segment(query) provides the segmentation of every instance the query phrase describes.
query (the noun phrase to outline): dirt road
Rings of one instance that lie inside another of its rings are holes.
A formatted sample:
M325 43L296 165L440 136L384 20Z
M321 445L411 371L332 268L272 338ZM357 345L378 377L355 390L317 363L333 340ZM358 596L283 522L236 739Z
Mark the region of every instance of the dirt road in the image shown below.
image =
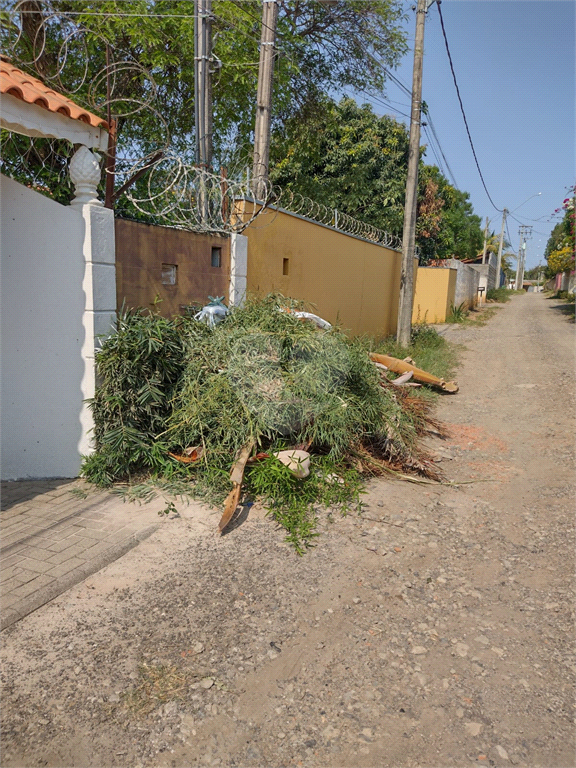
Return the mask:
M255 507L244 522L220 540L214 533L218 514L190 505L134 551L3 632L2 766L402 766L574 766L574 328L544 295L530 294L513 298L486 326L452 330L451 337L465 344L458 395L443 397L438 410L453 436L434 444L447 478L470 483L454 487L379 481L371 483L361 516L336 517L324 512L316 548L300 559L283 542L283 534Z

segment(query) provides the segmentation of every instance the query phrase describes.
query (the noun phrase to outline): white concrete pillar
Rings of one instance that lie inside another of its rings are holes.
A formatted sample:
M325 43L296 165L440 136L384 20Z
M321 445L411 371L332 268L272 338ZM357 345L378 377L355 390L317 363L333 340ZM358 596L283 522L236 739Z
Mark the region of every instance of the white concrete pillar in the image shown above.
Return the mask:
M83 319L85 333L82 355L85 368L81 387L84 400L94 397L96 384L95 352L100 346L102 336L108 336L113 329L116 317L116 281L115 258L114 217L113 210L87 203L81 209L85 230L83 252L85 264L83 287L85 298L85 309ZM82 436L78 447L80 452L85 455L93 451L91 431L93 427L92 413L85 402L80 419L82 426Z
M115 240L113 211L104 207L97 197L97 189L101 176L99 157L82 145L70 161L70 175L77 193L70 206L79 212L84 222L83 254L85 267L82 287L85 301L83 320L85 335L81 353L84 364L84 372L81 387L84 400L94 397L96 384L95 353L100 344L99 337L108 335L113 328L116 315ZM91 431L93 427L92 412L84 401L80 417L82 432L78 447L79 453L86 455L93 451Z
M229 302L229 306L241 306L245 300L247 287L248 238L244 235L232 233L230 240L230 269Z

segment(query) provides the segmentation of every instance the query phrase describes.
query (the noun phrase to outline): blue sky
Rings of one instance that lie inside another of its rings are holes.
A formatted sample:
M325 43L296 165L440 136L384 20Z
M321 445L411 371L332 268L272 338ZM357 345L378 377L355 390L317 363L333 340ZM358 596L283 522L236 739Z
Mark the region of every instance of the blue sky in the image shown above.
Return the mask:
M508 208L519 221L509 217L508 223L513 249L517 250L519 222L534 226L532 238L527 245L527 268L541 262L549 233L560 217L548 221L567 195L566 188L575 182L575 29L576 3L571 0L443 0L441 8L456 75L472 138L487 188L497 208ZM423 91L441 146L460 189L469 192L475 213L491 219L490 229L500 231L501 215L491 204L484 190L473 158L459 106L442 34L438 10L435 4L429 10L426 23ZM409 113L409 97L391 82L382 98L399 111ZM411 89L413 54L411 50L394 74ZM407 28L412 50L415 25L414 1L404 3L408 16ZM371 101L377 114L394 114L390 108L359 93L356 98L362 102ZM425 162L437 164L429 149ZM543 193L523 204L526 199L539 192ZM402 115L396 114L397 119L408 122ZM424 133L420 143L428 143Z

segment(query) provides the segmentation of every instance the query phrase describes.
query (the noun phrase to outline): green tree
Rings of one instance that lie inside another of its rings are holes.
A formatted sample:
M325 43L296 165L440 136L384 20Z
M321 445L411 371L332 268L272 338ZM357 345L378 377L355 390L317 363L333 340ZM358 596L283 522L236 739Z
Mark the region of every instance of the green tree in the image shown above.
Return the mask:
M274 133L271 152L271 179L283 189L299 193L327 206L356 217L367 223L396 234L402 229L408 148L408 137L405 127L389 116L377 117L369 105L359 106L352 98L344 98L338 104L325 98L318 110L315 105L307 105Z
M359 106L353 99L345 98L338 103L325 98L320 109L306 106L277 130L273 136L271 178L283 189L292 190L393 234L402 236L408 152L408 132L405 126L389 116L378 117L369 105ZM448 257L465 258L474 256L482 240L479 217L474 216L468 194L452 187L437 168L421 162L419 180L417 240L423 260Z
M57 80L60 87L77 100L88 99L104 104L106 79L97 75L106 65L106 41L110 44L115 59L126 56L152 74L154 87L143 71L123 70L114 77L114 111L121 115L119 130L120 147L140 156L158 146L165 139L164 121L174 147L180 152L193 156L194 138L194 0L100 0L28 0L17 7L22 13L8 14L17 3L12 0L3 12L5 52L11 49L10 43L20 34L15 52L20 62L36 58L40 75L49 77L62 64L57 53L67 38L70 52ZM273 109L275 122L283 121L305 104L320 103L324 92L352 84L359 88L384 89L387 68L394 67L406 49L405 34L401 27L403 16L401 0L339 0L335 3L284 0L280 4L278 24L278 54L275 69ZM214 141L216 162L249 152L254 120L261 19L261 4L219 0L213 0L214 55L222 64L214 78ZM149 102L157 109L144 108L128 117L136 102ZM87 32L80 37L72 33L71 19ZM85 66L89 76L78 86ZM46 44L41 52L37 42L45 40ZM52 12L56 21L46 23Z
M419 178L419 196L418 203L417 240L423 261L434 258L454 258L459 259L474 258L482 242L481 221L473 212L468 193L458 190L449 183L436 166L431 166L421 163Z

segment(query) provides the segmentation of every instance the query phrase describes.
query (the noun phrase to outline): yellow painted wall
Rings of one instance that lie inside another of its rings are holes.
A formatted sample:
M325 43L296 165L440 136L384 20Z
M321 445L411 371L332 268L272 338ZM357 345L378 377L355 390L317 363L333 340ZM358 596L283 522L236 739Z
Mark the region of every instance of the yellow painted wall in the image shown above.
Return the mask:
M354 334L390 335L396 332L401 264L401 253L356 238L286 212L267 209L243 232L248 238L248 291L261 295L276 292L311 303L316 313L333 324L340 322L343 328Z
M457 273L456 269L427 267L419 267L417 274L412 319L412 323L440 323L445 322L447 316L454 301L456 286Z

